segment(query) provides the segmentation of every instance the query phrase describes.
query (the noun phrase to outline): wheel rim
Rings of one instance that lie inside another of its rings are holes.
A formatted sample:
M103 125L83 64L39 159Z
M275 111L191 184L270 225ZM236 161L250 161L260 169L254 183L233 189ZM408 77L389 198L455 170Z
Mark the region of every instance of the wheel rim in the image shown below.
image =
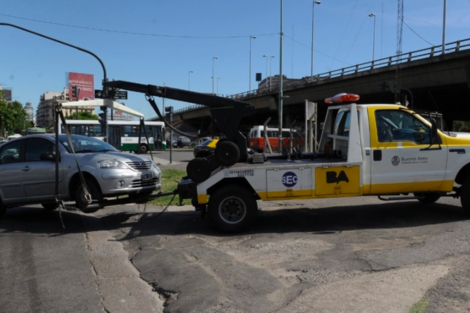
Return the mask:
M229 197L222 201L219 207L219 216L225 223L230 224L235 224L239 223L244 220L245 216L246 216L247 210L245 203L241 199L237 197Z

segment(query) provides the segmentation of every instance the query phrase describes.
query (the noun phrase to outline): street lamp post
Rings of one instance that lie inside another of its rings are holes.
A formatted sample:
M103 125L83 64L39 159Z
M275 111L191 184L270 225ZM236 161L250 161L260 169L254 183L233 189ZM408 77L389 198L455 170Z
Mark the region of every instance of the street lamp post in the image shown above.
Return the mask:
M274 56L270 56L270 64L269 79L269 88L271 91L272 85L272 72L271 74L272 65L271 67L272 62L272 58L276 57Z
M313 1L312 6L312 29L311 48L311 78L313 81L313 73L314 55L314 12L315 4L321 5L321 1Z
M445 42L446 24L446 6L447 0L444 0L443 15L443 26L442 43L442 54L445 54Z
M195 72L192 71L192 70L188 72L188 90L190 91L191 90L190 85L190 74Z
M376 23L376 15L375 13L371 13L370 12L369 17L373 17L374 19L374 23L373 40L373 54L372 61L376 60L375 59L375 39L376 35L375 37Z
M251 91L251 59L252 55L251 51L253 50L251 50L252 44L252 39L256 39L256 36L250 36L250 42L249 59L249 91Z
M214 88L214 82L215 78L214 75L215 77L214 70L214 61L219 58L216 56L215 55L212 59L212 93L213 95L215 91Z
M265 83L266 87L267 90L268 84L268 64L269 56L267 55L263 55L264 58L266 58L266 74L265 74L266 76L265 81L266 79Z

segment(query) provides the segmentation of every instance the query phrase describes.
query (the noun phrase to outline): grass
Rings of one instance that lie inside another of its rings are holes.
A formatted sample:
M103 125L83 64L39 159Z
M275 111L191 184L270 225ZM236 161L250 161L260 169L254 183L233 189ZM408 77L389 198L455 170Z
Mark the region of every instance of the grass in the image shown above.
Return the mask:
M409 313L424 313L427 309L429 305L429 302L427 296L424 296L421 300L414 304L410 310Z
M174 191L177 187L180 180L181 182L182 177L186 176L186 171L177 169L162 169L162 187L161 191L164 193ZM148 203L150 204L160 206L164 206L168 205L170 201L173 197L173 195L166 196L160 197ZM170 205L175 205L179 204L179 198L177 194ZM191 199L185 199L182 204L191 204Z

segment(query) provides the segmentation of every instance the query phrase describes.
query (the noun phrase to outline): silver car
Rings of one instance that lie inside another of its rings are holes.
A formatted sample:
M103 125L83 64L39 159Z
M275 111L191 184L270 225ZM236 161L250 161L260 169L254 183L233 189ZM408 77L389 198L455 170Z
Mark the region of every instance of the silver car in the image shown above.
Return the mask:
M76 161L65 135L59 135L59 151L60 155L59 170L59 199L66 201L75 201L75 206L85 212L93 212L101 207L96 205L89 205L85 198L76 163L77 160L86 182L88 190L94 200L101 200L106 197L114 197L127 194L132 200L141 201L153 192L161 189L161 172L157 165L149 158L145 156L120 152L110 145L102 141L84 136L72 135L72 141L76 154ZM0 144L0 218L4 214L7 207L40 203L46 209L52 210L57 208L55 192L55 137L50 135L29 135Z

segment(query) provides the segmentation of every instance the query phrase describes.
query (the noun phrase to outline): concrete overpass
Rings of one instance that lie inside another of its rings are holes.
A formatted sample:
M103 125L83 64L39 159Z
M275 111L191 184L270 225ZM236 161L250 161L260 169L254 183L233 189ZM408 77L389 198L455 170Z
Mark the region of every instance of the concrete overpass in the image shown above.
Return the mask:
M413 103L408 106L429 111L438 111L443 113L447 128L451 129L453 120L470 121L470 38L446 44L444 52L441 45L360 64L321 74L301 79L283 79L284 90L283 125L289 125L296 117L299 125L303 125L304 113L304 104L306 99L318 103L320 119L326 111L323 99L342 92L356 93L362 97L358 103L395 103L396 95L394 91L396 85L401 86L401 93L397 99L403 103L407 100ZM245 131L253 125L261 125L269 117L273 118L269 124L276 125L278 118L278 85L274 85L271 91L265 88L232 96L238 99L252 104L255 108L255 114L245 118L240 126L240 131ZM210 124L209 109L202 106L192 106L178 111L174 116L174 122L183 122L203 131L208 129Z

